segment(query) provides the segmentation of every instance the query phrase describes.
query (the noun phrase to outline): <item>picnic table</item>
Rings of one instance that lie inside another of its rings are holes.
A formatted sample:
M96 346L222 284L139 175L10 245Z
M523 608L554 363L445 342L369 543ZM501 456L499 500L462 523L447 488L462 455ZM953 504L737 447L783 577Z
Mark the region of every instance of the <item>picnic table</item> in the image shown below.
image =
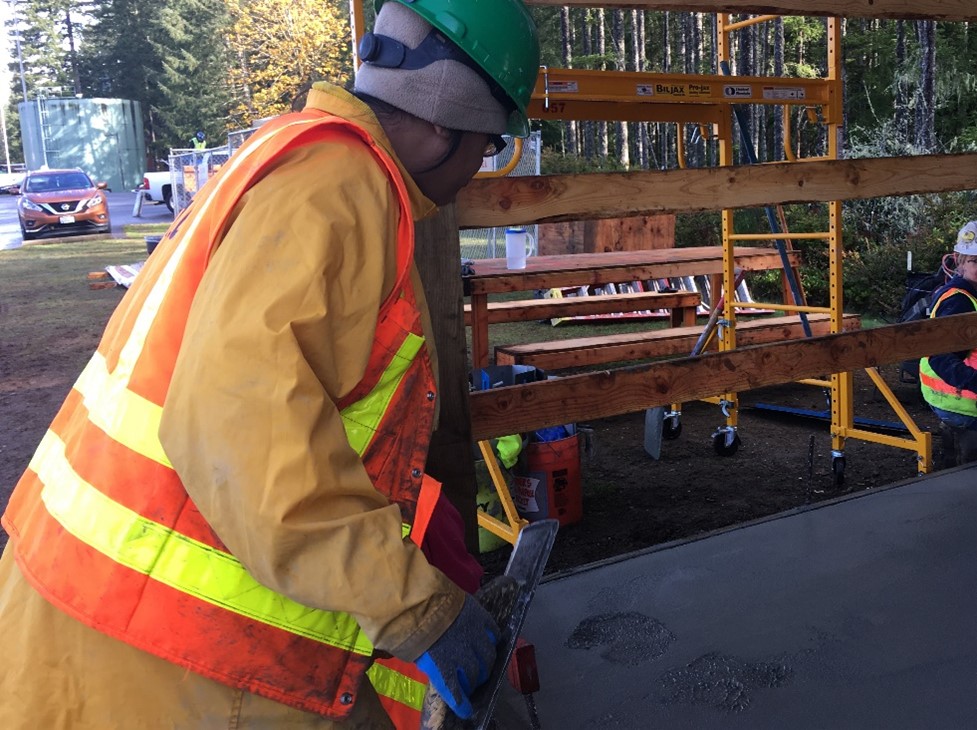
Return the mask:
M472 368L485 368L489 363L488 326L498 322L540 319L545 306L545 316L574 316L582 312L582 305L574 299L530 300L515 304L511 302L489 302L489 295L582 286L602 286L614 283L663 279L692 276L710 277L712 291L719 291L722 285L723 249L720 245L631 251L539 256L530 257L524 270L507 269L505 259L483 259L472 262L471 271L463 276L465 289L470 298L465 317L472 327ZM735 265L747 271L782 269L782 259L775 249L758 247L736 247ZM650 309L655 307L653 294L665 297L662 292L646 292L642 295L620 295L616 298L593 296L591 305L606 313L609 306L618 306L617 311L636 311L627 307ZM659 307L673 309L672 326L680 326L694 324L696 306L691 299L660 299ZM799 265L798 253L789 252L791 266Z

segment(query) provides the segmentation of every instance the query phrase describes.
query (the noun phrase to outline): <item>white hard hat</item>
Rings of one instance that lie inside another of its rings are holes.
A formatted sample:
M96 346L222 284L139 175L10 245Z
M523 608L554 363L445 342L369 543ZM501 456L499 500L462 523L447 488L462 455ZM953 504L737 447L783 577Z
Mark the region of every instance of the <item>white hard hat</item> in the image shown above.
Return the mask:
M969 255L973 255L977 256L977 221L970 221L960 229L954 249L954 253Z

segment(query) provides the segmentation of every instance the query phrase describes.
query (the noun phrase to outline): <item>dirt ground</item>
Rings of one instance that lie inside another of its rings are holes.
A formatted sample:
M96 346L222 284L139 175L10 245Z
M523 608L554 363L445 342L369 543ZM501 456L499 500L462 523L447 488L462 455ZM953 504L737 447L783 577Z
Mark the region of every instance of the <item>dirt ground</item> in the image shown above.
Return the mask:
M829 408L824 390L814 386L792 384L742 393L738 432L741 444L732 456L721 456L714 452L712 435L725 421L718 405L701 402L686 403L682 409L682 431L677 439L663 441L660 460L653 460L643 452L644 413L635 413L582 425L594 429L589 451L582 456L583 518L579 523L561 528L547 572L553 572L671 541L686 538L844 494L915 478L917 474L916 452L849 438L844 449L844 483L835 483L828 420L776 412L764 406L823 412ZM857 426L882 427L881 434L908 435L888 427L900 426L898 418L868 376L863 371L855 375L854 410ZM918 385L901 382L897 365L880 369L884 379L920 429L935 431L938 423L918 393ZM490 572L504 568L508 550L483 556L482 562ZM934 431L934 458L941 460L940 440Z
M859 440L848 440L844 485L837 487L832 471L831 446L826 423L815 419L777 415L753 407L758 403L821 411L828 407L822 389L794 384L743 394L739 428L741 446L733 456L717 456L712 447L712 433L724 422L718 406L700 402L684 404L680 438L664 441L660 461L653 461L643 452L643 412L578 425L593 432L582 460L583 520L561 529L547 572L566 569L657 544L677 540L853 491L868 489L915 477L915 453ZM0 503L4 504L63 398L97 343L104 319L81 317L66 320L57 331L42 333L29 346L0 338ZM855 382L855 417L893 422L898 419L865 374L858 373ZM899 399L920 426L932 430L938 424L918 395L918 386L901 383L896 366L886 366L881 372ZM107 316L121 297L121 290L101 291L95 303ZM507 548L482 556L490 573L505 566ZM7 299L0 303L0 321L25 304ZM0 531L0 545L7 539Z

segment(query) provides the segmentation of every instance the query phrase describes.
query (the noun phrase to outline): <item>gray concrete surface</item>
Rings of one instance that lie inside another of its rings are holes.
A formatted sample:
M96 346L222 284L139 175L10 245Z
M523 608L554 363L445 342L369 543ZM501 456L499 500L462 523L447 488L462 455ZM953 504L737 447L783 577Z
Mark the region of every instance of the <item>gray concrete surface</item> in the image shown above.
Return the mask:
M950 471L737 528L695 541L667 546L548 580L540 587L522 635L536 645L541 687L536 699L542 728L791 729L817 728L898 729L977 728L977 466ZM502 728L530 726L522 698L507 690L499 714Z

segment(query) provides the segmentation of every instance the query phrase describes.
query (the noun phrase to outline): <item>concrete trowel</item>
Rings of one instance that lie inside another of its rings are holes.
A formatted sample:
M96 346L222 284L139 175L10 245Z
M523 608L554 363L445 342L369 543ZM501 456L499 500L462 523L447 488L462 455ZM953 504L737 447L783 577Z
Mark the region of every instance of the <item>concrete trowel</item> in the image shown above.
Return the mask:
M497 698L531 602L552 548L559 525L555 518L531 523L522 528L517 539L504 574L485 585L476 593L476 597L497 622L501 632L495 661L488 680L475 691L470 700L474 710L473 716L466 720L459 719L436 692L429 686L422 710L421 730L489 730Z

